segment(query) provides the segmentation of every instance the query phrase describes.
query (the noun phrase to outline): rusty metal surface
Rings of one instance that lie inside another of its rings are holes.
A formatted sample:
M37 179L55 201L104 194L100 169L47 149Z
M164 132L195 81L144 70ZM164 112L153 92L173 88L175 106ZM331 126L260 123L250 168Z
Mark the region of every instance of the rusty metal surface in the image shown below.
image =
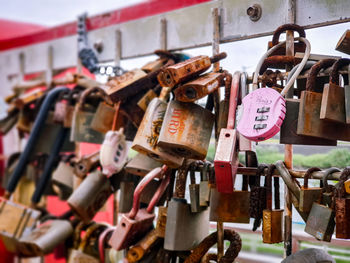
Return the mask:
M306 86L306 91L314 91L316 84L317 75L320 71L321 69L325 69L332 66L336 61L335 59L325 59L318 62L312 66L307 79Z
M296 65L299 61L300 63L300 59L298 59L293 56L278 55L274 55L265 59L265 60L261 66L259 73L259 74L263 74L268 68L279 68L277 69L283 68L287 65L292 66Z
M288 30L293 31L294 31L298 32L300 37L304 37L305 39L306 33L305 35L305 30L300 26L296 24L288 23L290 24L285 24L280 26L275 30L273 35L272 42L273 46L277 45L278 44L281 33L282 33Z
M230 245L222 258L217 262L222 263L232 263L239 253L241 249L242 245L242 241L238 233L233 230L224 229L224 239L230 241ZM217 243L217 237L218 233L214 232L208 236L196 247L188 258L183 263L197 263L201 262L202 257L204 257L206 253L213 245Z
M330 78L330 83L339 84L339 71L341 68L350 64L350 59L346 58L340 58L342 59L338 59L333 65L331 69Z
M80 158L80 160L76 161L74 165L74 174L77 176L81 178L85 178L86 175L91 171L92 171L97 168L100 164L100 152L98 151L95 152L88 155L85 155Z

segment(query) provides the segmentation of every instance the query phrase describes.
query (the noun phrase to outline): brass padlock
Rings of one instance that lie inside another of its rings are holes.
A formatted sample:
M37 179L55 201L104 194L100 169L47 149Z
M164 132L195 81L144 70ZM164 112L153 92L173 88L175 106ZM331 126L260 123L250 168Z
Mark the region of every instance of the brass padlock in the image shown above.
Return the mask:
M209 229L209 216L208 218L209 209L202 209L200 212L192 213L190 204L188 204L185 198L185 190L187 175L189 166L187 163L179 169L177 173L175 191L173 197L168 203L167 216L164 243L165 250L178 251L192 250L208 233Z
M166 166L161 167L163 168L157 168L152 171L141 180L137 186L134 192L134 198L133 207L127 215L123 214L122 218L118 224L116 229L113 233L109 243L114 249L119 250L127 248L134 244L149 231L152 226L153 221L155 216L153 212L154 205L156 204L168 185L170 180L170 175ZM146 209L139 209L140 195L144 189L146 185L161 173L165 174L165 177L153 197L150 203Z
M238 233L233 230L224 229L223 234L223 239L229 241L230 243L229 247L221 258L219 261L215 254L212 259L218 262L234 262L240 251L242 247L242 241ZM207 253L211 247L217 243L218 239L218 232L214 232L202 240L200 244L194 248L191 254L186 259L183 263L197 263L204 262L200 260L205 257L205 253Z
M141 68L144 72L149 73L155 71L159 69L166 64L166 63L168 59L166 58L162 58L162 57L152 61L151 61L147 63Z
M78 187L74 191L67 201L69 205L74 212L76 216L84 222L88 223L105 203L109 197L112 193L112 188L110 183L107 177L103 176L100 171L96 170L88 175Z
M324 85L324 89L323 91L321 104L320 115L320 119L330 121L336 122L344 124L346 123L345 100L344 88L339 86L339 69L345 66L350 64L350 59L343 58L336 61L333 65L330 74L330 79L329 83ZM348 127L344 126L344 130Z
M184 82L193 78L199 75L209 69L212 63L219 61L227 56L227 54L223 52L210 58L207 56L197 56L176 64L171 66L166 67L166 68L161 70L157 77L159 82L162 87L168 87L172 88L178 84Z
M309 178L313 172L317 171L321 171L322 170L316 167L312 167L307 170L304 176L304 184L302 188L300 190L300 194L299 207L300 211L304 212L308 212L311 210L313 202L314 202L318 200L322 194L322 188L320 187L315 187L309 188L308 186L308 182Z
M58 219L54 220L48 221L40 225L31 232L30 234L20 238L18 248L19 252L21 256L31 257L38 256L42 256L52 252L58 245L66 240L73 232L73 228L71 224L68 220L61 220Z
M331 140L327 139L301 135L297 134L298 118L299 115L300 99L292 99L286 98L286 112L289 113L285 115L285 118L281 126L280 137L280 144L287 144L310 145L322 145L337 146L337 140ZM297 64L290 72L288 76L287 83L289 80L297 69L298 65ZM303 71L304 70L308 69L316 63L308 61L304 67ZM298 90L301 89L298 82Z
M111 101L110 102L106 101L101 101L98 106L95 114L91 122L91 129L92 129L99 132L104 134L108 132L110 130L112 130L112 128L116 112L116 110ZM124 122L123 115L119 114L118 113L118 117L116 121L116 126L114 130L118 130L122 127L124 126Z
M89 246L90 245L90 241L92 236L94 232L100 228L101 228L101 224L93 224L92 226L88 227L88 228L79 245L71 250L69 253L67 262L69 263L82 262L96 263L100 262L99 259L85 252L88 245Z
M195 79L185 83L176 88L174 92L176 101L184 102L194 102L219 89L221 85L224 75L223 73L216 73L212 72L208 73L202 75Z
M145 113L142 121L135 137L132 144L131 148L154 159L167 165L172 168L180 167L183 161L183 157L170 153L159 147L157 145L167 105L166 101L169 94L170 90L169 88L163 88L159 97L152 100L149 105Z
M125 169L126 172L132 174L140 176L144 176L149 172L155 168L160 167L161 167L161 163L151 158L146 155L139 153L135 156L126 164Z
M70 140L77 142L85 142L101 144L104 138L104 134L96 131L91 128L91 123L94 117L94 113L97 109L91 105L90 108L87 108L87 101L88 96L92 94L97 92L97 95L104 100L108 100L107 94L105 92L102 88L94 87L83 91L80 97L78 102L75 106L73 117L71 132Z
M161 129L159 135L157 146L168 151L170 151L178 155L186 158L202 160L206 157L214 122L214 115L209 111L194 103L187 103L175 101L169 101L166 111Z
M344 183L344 187L347 194L350 194L350 179L346 180Z
M272 177L273 171L276 167L274 165L270 165L266 176L267 184L266 200L267 202L266 207L263 211L263 243L267 243L271 244L275 243L279 243L283 241L283 229L282 231L283 223L283 210L278 208L272 209ZM277 190L275 187L275 191ZM278 192L277 194L279 194L279 190ZM276 198L275 203L276 205ZM279 208L279 203L278 206Z
M335 60L331 59L326 59L318 62L312 67L309 75L307 80L306 91L302 91L300 101L299 114L298 119L297 134L298 134L316 137L334 140L350 140L350 135L344 127L333 122L328 122L324 120L320 120L320 110L321 106L322 94L313 91L314 85L316 78L317 74L321 69L326 68L334 64Z
M335 197L335 211L336 219L335 217L336 223L336 238L346 239L350 239L350 198L346 197L344 184L345 180L346 180L350 179L350 168L348 167L343 170L340 177L339 184L340 188L336 190L337 193Z
M149 89L146 94L137 102L137 106L139 106L143 111L147 111L146 110L149 104L152 100L153 99L157 97L157 93L152 89Z
M130 248L127 253L126 257L129 263L132 263L137 262L143 258L156 244L160 239L158 235L157 236L156 231L157 230L153 229L143 238L135 245Z

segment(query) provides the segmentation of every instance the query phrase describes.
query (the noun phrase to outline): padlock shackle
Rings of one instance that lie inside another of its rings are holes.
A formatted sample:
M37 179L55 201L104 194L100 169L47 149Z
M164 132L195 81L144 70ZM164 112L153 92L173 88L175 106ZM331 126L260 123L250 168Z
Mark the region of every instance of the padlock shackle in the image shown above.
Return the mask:
M78 102L78 109L83 111L85 102L88 96L93 93L96 92L98 96L99 97L105 102L109 105L113 105L113 103L109 96L108 96L106 92L103 88L99 87L92 87L87 89L82 92Z
M240 86L239 99L238 103L240 104L242 103L242 99L249 93L249 86L247 84L248 76L247 72L241 72Z
M108 227L99 235L98 240L98 248L99 252L100 262L105 262L105 256L104 252L105 244L106 239L111 232L115 232L113 231L117 228L113 227Z
M224 96L224 100L228 102L230 100L230 96L232 80L232 74L231 74L227 71L226 70L224 71L225 77L225 81Z
M273 164L269 165L268 164L268 169L265 180L266 181L266 185L265 185L267 190L266 191L266 207L268 210L272 210L272 177L274 170L277 167Z
M304 181L303 188L306 189L308 188L308 181L311 176L312 173L314 172L321 171L321 169L317 167L312 167L308 169L307 168L307 172L306 170L303 180L304 178Z
M300 199L300 189L290 174L283 161L280 160L275 163L276 167L279 172L280 175L285 183L289 189L293 194L299 203Z
M260 69L259 74L262 75L268 68L273 67L290 66L294 66L297 60L295 57L296 56L277 55L272 55L274 56L270 56L265 59Z
M240 72L236 71L233 76L232 78L230 94L229 107L228 117L227 124L227 129L233 129L235 125L236 117L236 111L237 107L239 90L240 86Z
M306 36L305 30L300 26L299 25L290 23L291 24L285 24L278 27L275 31L272 38L272 45L274 46L278 44L279 42L280 35L284 32L288 30L298 32L299 36L305 38Z
M330 76L330 80L329 82L333 84L339 85L339 70L343 67L347 65L350 65L350 59L346 58L340 58L342 59L338 59L333 65L331 69Z
M290 70L290 71L287 78L287 82L289 82L289 81L294 74L298 68L298 67L300 64L300 63L296 65ZM307 61L305 65L302 70L302 71L310 69L316 62L317 61L309 61L311 60Z
M52 105L54 103L61 92L65 92L69 89L66 87L58 87L49 91L46 96L41 106L38 114L36 118L32 129L26 146L23 152L20 156L19 160L14 172L11 176L6 188L7 192L6 195L8 198L15 189L20 179L24 173L27 164L29 160L29 158L32 154L36 143L38 141L39 137Z
M328 184L328 179L332 173L339 172L341 171L338 168L332 167L327 169L324 172L324 174L322 178L323 186L323 188L327 193L330 192L330 186Z
M82 252L83 252L86 247L89 243L88 241L89 241L92 236L93 233L98 229L102 227L106 227L106 225L98 223L96 223L91 226L88 227L78 247L78 250Z
M47 161L45 163L44 169L42 174L36 187L31 199L32 203L35 208L35 204L39 203L42 196L45 190L45 189L49 183L57 158L62 148L66 137L67 137L69 129L62 127L61 127L59 132L53 145Z
M224 255L218 262L219 263L233 262L238 255L241 249L242 245L242 241L238 233L233 230L229 229L224 229L224 234L223 239L230 241L230 246L226 251ZM201 241L199 245L198 245L193 249L191 254L186 259L183 263L200 263L202 259L212 246L216 244L218 239L218 232L213 232L208 236Z
M315 85L316 87L316 82L317 76L321 69L325 69L332 66L336 61L335 59L325 59L319 61L312 66L306 81L306 91L314 91Z
M164 178L154 194L146 210L148 213L152 213L155 205L157 204L160 199L167 188L170 182L171 177L171 173L170 169L168 169L165 174L165 178Z
M140 202L140 198L142 193L146 187L153 179L166 172L168 168L166 165L163 165L162 168L158 167L149 172L146 176L142 178L142 179L138 184L134 191L133 200L133 206L131 210L127 216L128 218L133 219L135 218L139 209Z
M175 190L173 194L173 197L176 198L184 199L185 195L186 188L186 184L189 167L189 165L187 164L182 165L177 171L175 183Z

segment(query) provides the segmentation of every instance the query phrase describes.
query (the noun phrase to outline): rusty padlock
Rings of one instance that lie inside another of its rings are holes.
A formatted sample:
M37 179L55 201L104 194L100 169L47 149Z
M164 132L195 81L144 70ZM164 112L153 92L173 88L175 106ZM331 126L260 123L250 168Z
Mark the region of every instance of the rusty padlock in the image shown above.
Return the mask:
M250 220L249 211L250 197L250 193L248 190L248 184L242 179L242 190L236 190L231 193L219 193L215 187L211 188L210 197L210 212L209 217L210 221L223 222L245 223L249 224Z
M272 209L272 177L273 171L276 167L273 165L269 165L268 170L266 177L267 183L266 201L267 201L266 207L263 211L263 236L262 234L263 239L263 243L267 243L271 244L275 243L279 243L283 241L283 229L282 231L283 223L283 210L279 208L279 199L277 200L275 199L275 209ZM278 204L276 208L276 206L278 200ZM279 191L276 193L279 194ZM279 188L275 189L275 191Z
M157 144L158 147L176 154L185 158L202 160L206 157L214 123L214 115L208 110L196 104L180 102L173 100L168 103L166 111L160 132Z
M211 165L209 162L204 162L203 166L200 169L200 175L201 179L199 189L199 202L200 206L205 206L203 207L209 206L210 196L209 177L208 175Z
M157 243L160 239L158 235L157 236L156 231L157 230L153 229L144 237L136 244L129 249L126 257L129 263L133 263L137 262L143 258Z
M224 240L228 240L230 243L229 247L221 258L221 259L217 261L217 257L216 260L218 263L234 262L240 251L242 247L242 241L238 233L233 230L225 229L223 235ZM218 239L218 232L212 233L204 239L202 241L199 245L194 248L190 256L185 259L184 263L198 263L202 262L201 260L209 250L212 246L216 244Z
M284 31L290 30L298 32L300 38L301 37L305 37L306 36L305 31L301 26L294 24L284 24L276 29L273 35L272 40L273 41L268 42L268 49L269 49L278 44L281 33L286 32ZM294 52L305 52L305 44L301 42L296 42L298 43L294 43ZM273 53L273 55L284 55L285 53L285 47L282 46Z
M224 75L223 73L210 72L202 75L195 79L185 83L181 85L174 90L175 98L177 101L186 102L194 102L219 89L221 85Z
M308 136L298 135L297 132L298 120L300 103L300 99L292 99L286 98L286 112L288 112L285 117L285 118L281 127L280 136L280 143L283 144L319 145L325 145L336 146L338 141L334 140L329 140L327 139ZM303 70L311 68L316 62L308 61L305 65ZM289 81L291 77L297 69L298 65L297 65L289 73L287 81ZM298 90L301 89L298 83Z
M161 163L151 158L146 155L139 153L135 156L126 164L125 169L126 172L132 174L140 176L144 176L149 172L155 168L160 167L161 167Z
M75 162L74 167L74 174L79 177L81 178L85 178L86 175L90 172L96 169L100 164L100 152L98 151L92 153L87 155L83 155L80 159Z
M308 212L311 210L313 202L317 201L320 197L322 194L322 188L320 187L315 187L309 188L308 183L309 178L313 172L317 171L321 171L322 170L316 167L312 167L307 170L304 176L304 183L300 190L299 209L303 212Z
M196 179L195 172L196 166L195 168L195 163L192 163L190 166L190 183L189 187L190 197L191 212L195 213L200 211L201 210L200 203L200 195L199 197L200 191L200 184L196 184Z
M65 110L66 114L64 119L63 122L63 126L66 128L71 128L74 112L76 102L78 101L81 94L83 90L83 88L79 86L75 86L70 92L68 96L67 102L65 105L66 109Z
M107 177L103 176L100 171L96 170L88 175L78 187L74 191L67 201L69 206L74 212L76 216L84 222L88 223L105 203L109 197L112 193L112 187Z
M19 252L21 256L31 257L36 256L42 256L52 252L56 247L67 239L73 232L73 228L71 223L67 220L54 219L46 222L40 225L30 233L30 234L20 238L18 248Z
M168 97L170 90L169 88L163 88L159 97L152 100L149 105L145 113L142 121L135 137L132 144L131 148L154 159L167 165L172 168L180 167L183 161L183 157L170 153L159 147L157 145L161 128L166 110L167 105L166 101Z
M156 233L159 237L164 238L165 236L166 223L167 217L167 207L163 206L160 206L158 209L158 214L156 226L155 231L156 229Z
M87 107L87 99L92 93L96 93L99 98L106 101L109 99L107 95L103 89L98 87L94 87L83 91L80 97L78 102L75 106L72 122L71 135L70 137L71 141L80 142L85 142L101 144L104 138L104 134L96 131L91 128L91 123L95 115L96 107L93 106Z
M71 163L71 159L75 155L70 155L72 156L67 156L59 162L59 163L52 175L52 183L53 185L58 187L59 189L59 194L58 194L61 200L67 200L73 191L73 187L74 169L73 165Z
M320 119L320 111L322 98L322 94L313 91L315 81L317 75L320 70L328 67L334 64L335 60L331 59L326 59L318 62L312 67L307 80L306 90L301 93L299 112L298 119L297 134L310 136L334 140L350 140L350 134L347 134L347 130L337 124L333 122L329 122Z
M335 201L335 206L336 234L336 238L346 239L350 239L350 198L346 196L345 188L344 186L344 182L348 179L350 179L350 168L348 167L343 170L341 174L339 182L340 182L339 189L336 190Z
M134 192L133 208L131 210L127 215L124 214L121 219L117 226L116 230L114 231L109 243L114 249L119 250L127 248L134 244L143 236L149 231L152 226L153 221L155 217L153 210L154 206L158 201L160 197L168 186L170 179L170 175L167 171L168 169L166 165L161 168L156 168L144 177L139 183ZM147 184L162 173L166 175L162 182L147 208L148 209L139 209L140 195L143 191Z
M118 114L118 118L115 120L116 108L117 107L114 107L112 102L111 102L108 97L108 101L104 101L100 102L98 106L95 114L90 125L92 129L101 133L106 134L108 131L113 130L117 130L122 127L123 127L125 121L122 114ZM115 128L112 128L112 127L115 121L115 124Z
M178 251L192 250L208 233L209 229L209 209L201 209L201 211L196 213L192 213L190 204L188 204L185 198L185 192L187 175L189 167L189 163L187 163L179 169L176 176L176 183L173 198L168 203L167 216L164 243L165 250Z
M239 90L240 72L235 72L235 73L232 79L230 95L228 119L226 129L222 128L220 132L217 149L215 155L214 160L214 164L216 179L216 184L218 192L227 193L232 193L234 190L234 185L239 161L238 156L237 131L234 129L235 125L236 111L238 94Z
M329 83L324 85L324 89L323 91L321 104L320 115L320 119L330 121L336 122L344 124L346 123L345 100L345 88L339 86L339 71L342 67L350 64L350 59L343 58L337 60L333 65L331 69L330 75L330 79ZM347 128L345 125L343 129Z
M161 70L157 77L159 82L162 87L168 87L172 88L178 84L184 82L193 78L199 75L205 71L210 68L211 64L221 60L222 59L226 58L227 54L224 52L210 58L207 56L197 56L176 64L171 66L166 67L166 68Z

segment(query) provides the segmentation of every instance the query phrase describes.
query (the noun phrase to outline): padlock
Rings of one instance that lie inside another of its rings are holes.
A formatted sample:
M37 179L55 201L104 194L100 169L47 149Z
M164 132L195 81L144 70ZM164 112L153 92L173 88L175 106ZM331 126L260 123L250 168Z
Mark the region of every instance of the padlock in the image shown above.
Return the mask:
M113 129L112 128L114 122L116 109L113 106L112 102L103 101L99 103L99 104L90 125L91 129L92 129L101 133L105 134L109 131ZM119 130L119 128L123 127L125 121L122 114L118 114L118 118L117 118L115 126L117 126L112 130Z
M117 261L112 260L117 258L117 255L112 255L114 254L113 252L117 253L114 249L110 248L111 247L107 244L107 240L109 240L112 233L115 229L115 227L108 227L99 235L98 240L99 259L101 263L113 263Z
M283 210L279 208L279 202L278 204L278 208L272 209L272 177L273 171L276 167L273 165L269 165L268 170L266 177L267 183L266 201L267 201L266 207L263 211L263 243L267 243L271 244L275 243L279 243L283 241L283 229L282 231L283 223ZM277 190L275 187L275 191ZM277 194L279 194L279 190L278 192ZM275 201L276 204L276 198Z
M329 122L320 119L320 110L321 106L322 94L313 91L315 81L317 75L320 70L328 67L334 64L335 60L331 59L326 59L318 62L312 67L307 80L306 90L301 93L299 112L297 130L297 134L310 136L334 140L350 140L350 135L344 127L340 123L340 125L333 122Z
M199 198L200 186L199 184L196 184L195 171L195 165L193 162L190 166L190 184L189 186L190 198L191 212L194 213L199 212L201 208L200 207L200 202Z
M221 85L224 75L223 73L210 72L202 75L195 79L185 83L176 88L174 92L176 101L184 102L194 102L219 89Z
M242 190L236 190L231 193L219 193L215 187L211 188L210 197L210 212L209 217L210 221L222 222L245 223L249 224L250 220L249 210L250 200L250 193L248 190L248 186L243 183L242 186Z
M52 252L56 247L67 239L73 232L73 228L71 224L68 220L61 220L57 219L53 220L47 221L36 228L30 234L20 238L18 248L19 252L21 256L31 257L36 256L42 256Z
M339 172L341 171L337 168L333 167L330 168L325 170L324 173L322 180L323 184L322 200L321 203L326 205L330 207L331 206L333 202L333 198L334 194L335 186L331 185L328 185L328 179L331 174L335 172Z
M44 96L46 92L44 90L40 89L34 89L30 91L22 94L17 98L14 101L14 103L18 109L24 109L24 107L38 100Z
M141 68L144 72L149 73L155 71L159 69L166 64L166 63L168 59L166 58L162 58L162 57L152 61L151 61L147 63Z
M234 185L239 161L238 156L237 131L234 129L235 125L236 109L239 89L240 73L236 71L232 79L230 91L229 110L228 116L227 125L226 129L222 128L220 132L217 148L214 159L214 164L216 180L216 185L218 192L225 193L232 193L234 190Z
M140 176L144 176L149 172L155 168L160 167L161 167L161 163L151 158L146 155L139 153L135 156L126 164L125 169L126 172L132 174Z
M209 162L205 162L201 168L200 171L200 175L201 179L199 189L199 205L202 206L206 207L209 206L210 196L209 180L208 175L210 167L211 164Z
M336 225L336 238L346 239L350 239L350 198L346 196L344 184L345 180L346 180L350 179L350 168L348 167L343 170L340 177L339 184L339 189L337 189L335 197L335 213L336 219L335 217Z
M312 167L307 170L304 176L304 184L303 186L300 190L300 194L299 207L300 211L304 212L308 212L311 210L313 202L317 201L320 197L322 194L322 188L320 187L311 187L313 188L308 187L308 182L309 178L313 172L317 171L321 171L322 170L316 167Z
M333 208L324 205L316 202L314 202L312 206L311 210L307 218L305 229L304 231L309 234L313 236L318 240L323 241L330 242L334 231L335 223L335 213Z
M180 102L174 100L169 102L166 111L160 132L157 144L158 147L184 157L186 158L202 160L206 157L214 123L214 115L208 110L196 104Z
M350 194L350 179L346 180L344 183L344 187L347 194Z
M154 194L159 187L161 183L161 179L160 181L159 178L156 178L149 183L148 183L143 192L143 193L140 198L140 202L144 204L148 204L150 203L152 199ZM160 206L164 205L167 196L167 192L164 192L157 203L156 202L156 206ZM135 179L139 179L141 178L137 178Z
M333 65L330 74L330 79L329 83L324 85L324 89L322 95L321 107L320 112L320 119L330 121L337 122L342 124L346 123L345 100L345 88L339 86L339 69L345 66L350 64L350 59L343 58L336 61ZM344 125L344 129L348 128Z
M157 236L156 231L157 230L153 229L144 237L136 244L129 249L126 257L129 263L132 263L137 262L143 258L156 244L160 239L158 235Z
M112 193L112 188L110 183L107 177L103 176L100 171L96 170L88 175L78 187L74 191L67 201L69 206L74 212L76 216L84 222L88 223L105 203L109 197Z
M300 38L301 37L305 37L306 36L305 31L301 26L294 24L284 24L277 28L274 33L271 41L268 42L268 49L269 49L278 44L281 33L286 32L284 31L290 30L298 32ZM304 43L300 42L296 42L298 43L294 43L294 52L300 52L304 53L306 48ZM273 54L274 55L284 55L285 53L285 46L282 46L276 50Z
M217 257L212 258L217 262L221 263L228 262L234 262L240 251L242 247L242 241L238 233L233 230L224 229L223 238L225 240L229 240L230 244L224 255L218 261ZM204 239L202 241L199 245L194 248L190 256L189 255L183 263L198 263L203 262L201 260L209 250L212 246L216 244L218 239L218 232L212 233Z
M65 111L66 113L65 117L63 121L63 126L66 128L71 128L72 124L75 106L76 102L78 101L81 94L83 90L83 88L79 86L75 86L70 92L68 96L67 102L65 106L66 107Z
M149 89L146 94L137 102L137 106L143 110L145 112L149 104L152 100L158 96L156 92L152 89ZM155 89L158 87L160 87L161 86L157 86Z
M251 177L249 178L250 180L250 190L251 188L250 196L250 200L249 213L251 218L254 218L253 229L251 230L255 231L261 224L261 222L263 218L263 210L266 209L267 197L267 189L266 184L268 179L266 175L265 177L265 181L264 186L260 186L260 178L264 173L264 169L268 168L269 167L265 164L259 164L257 168L257 170L255 178Z
M166 67L166 68L161 70L157 77L159 82L162 87L168 87L172 88L178 84L189 80L199 75L209 69L212 63L215 63L225 58L228 55L224 52L216 55L210 58L207 56L197 56L176 64L171 66Z
M163 88L159 97L152 100L149 105L145 113L136 135L133 141L131 148L154 159L167 165L172 168L180 167L183 161L183 157L170 153L159 147L157 145L167 105L166 101L169 94L170 90L169 88Z
M80 178L85 178L86 175L90 172L96 169L100 164L100 152L98 151L92 153L87 155L83 155L79 160L75 162L74 167L74 174Z
M52 175L52 184L57 186L60 190L59 196L61 200L67 200L73 191L73 189L74 167L72 166L68 156L68 160L61 160Z
M33 228L41 215L39 210L34 209L39 202L50 179L53 168L63 142L67 134L67 129L62 128L53 146L49 157L45 165L45 167L31 199L31 208L13 202L6 199L4 199L9 197L16 187L18 182L22 175L29 154L28 150L35 141L30 137L26 147L20 158L15 170L11 177L6 189L5 198L1 198L0 211L0 235L5 245L8 250L14 252L16 251L19 238L29 233ZM41 122L42 114L34 126L33 131L34 134L38 134L37 129ZM52 93L47 96L43 106L45 111L45 104L52 99Z
M105 101L108 101L108 96L102 88L95 87L84 90L80 97L78 102L75 106L73 117L71 132L70 140L76 142L86 142L100 144L102 143L104 138L104 134L96 131L91 128L91 123L94 117L94 113L96 110L96 108L90 105L87 109L87 97L93 93L97 93L98 97Z
M77 248L73 248L69 253L67 262L69 263L82 262L92 263L96 263L100 262L99 259L85 252L86 248L89 244L93 233L101 227L101 225L97 224L93 224L92 226L88 227L88 228L80 243Z
M232 79L232 75L230 74L226 71L224 71L225 75L225 80L224 99L220 102L219 106L219 110L217 124L217 129L220 130L227 127L227 122L228 118L230 94Z
M134 244L143 236L149 231L152 226L153 221L155 216L153 212L154 205L156 204L168 185L170 180L170 175L167 166L163 166L162 168L156 168L144 177L139 183L134 191L133 206L131 210L127 215L123 214L122 218L118 224L116 229L113 233L109 243L114 249L119 250L127 248ZM139 209L140 194L142 193L144 189L147 184L161 173L165 173L165 177L153 197L150 203L146 209Z
M165 236L166 223L167 217L167 207L163 206L160 206L158 209L158 214L156 226L155 231L156 229L156 233L159 237L164 238Z
M188 204L185 198L186 179L189 167L187 163L179 169L177 175L176 180L175 191L172 199L168 203L167 216L164 243L165 250L178 251L192 250L208 233L209 229L209 216L208 218L209 211L208 209L204 209L196 213L192 213L190 204Z

